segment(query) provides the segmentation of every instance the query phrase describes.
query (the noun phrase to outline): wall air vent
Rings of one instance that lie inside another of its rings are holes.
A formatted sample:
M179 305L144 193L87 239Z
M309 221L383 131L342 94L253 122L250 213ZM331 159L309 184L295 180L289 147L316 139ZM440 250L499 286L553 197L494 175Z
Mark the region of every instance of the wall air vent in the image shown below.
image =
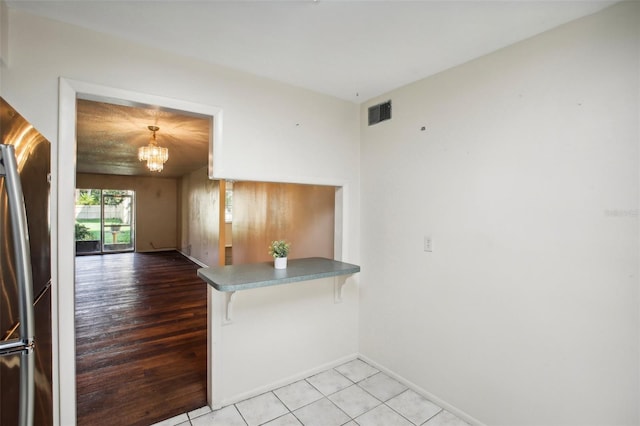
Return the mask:
M368 108L368 125L370 126L379 123L379 122L391 119L391 100Z

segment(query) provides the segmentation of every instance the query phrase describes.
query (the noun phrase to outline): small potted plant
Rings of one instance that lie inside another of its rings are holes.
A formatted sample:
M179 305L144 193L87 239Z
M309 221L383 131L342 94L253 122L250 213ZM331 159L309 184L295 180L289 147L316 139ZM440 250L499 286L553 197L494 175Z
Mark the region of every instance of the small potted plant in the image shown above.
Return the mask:
M287 265L287 257L290 250L291 245L284 240L278 240L276 241L272 241L269 247L269 253L274 259L274 265L275 269L286 269Z

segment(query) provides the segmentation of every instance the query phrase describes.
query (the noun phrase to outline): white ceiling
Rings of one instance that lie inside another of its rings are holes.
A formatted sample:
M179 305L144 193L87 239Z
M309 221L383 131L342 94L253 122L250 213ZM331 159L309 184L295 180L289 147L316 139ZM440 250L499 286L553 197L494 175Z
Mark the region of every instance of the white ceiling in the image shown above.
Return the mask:
M327 0L255 1L150 1L102 1L98 0L56 1L13 0L7 2L9 6L158 48L266 77L359 103L406 84L445 70L578 18L598 11L617 1L554 0L548 1L505 0L501 1L474 0L468 1L351 1Z

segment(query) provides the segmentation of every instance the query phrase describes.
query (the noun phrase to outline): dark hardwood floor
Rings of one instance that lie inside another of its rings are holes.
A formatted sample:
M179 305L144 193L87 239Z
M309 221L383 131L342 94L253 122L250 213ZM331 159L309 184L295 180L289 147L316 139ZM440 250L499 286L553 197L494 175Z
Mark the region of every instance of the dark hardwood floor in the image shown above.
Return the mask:
M76 345L77 425L147 425L206 405L206 327L206 284L195 275L198 266L176 252L135 253L82 256L76 257Z

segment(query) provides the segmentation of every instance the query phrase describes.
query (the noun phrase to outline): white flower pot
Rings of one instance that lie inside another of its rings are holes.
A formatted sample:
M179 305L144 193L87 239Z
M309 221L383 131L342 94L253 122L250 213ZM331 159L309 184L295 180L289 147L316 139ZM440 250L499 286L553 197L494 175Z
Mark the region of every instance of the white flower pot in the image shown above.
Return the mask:
M274 265L275 269L286 269L287 267L287 257L283 257L281 258L274 258Z

